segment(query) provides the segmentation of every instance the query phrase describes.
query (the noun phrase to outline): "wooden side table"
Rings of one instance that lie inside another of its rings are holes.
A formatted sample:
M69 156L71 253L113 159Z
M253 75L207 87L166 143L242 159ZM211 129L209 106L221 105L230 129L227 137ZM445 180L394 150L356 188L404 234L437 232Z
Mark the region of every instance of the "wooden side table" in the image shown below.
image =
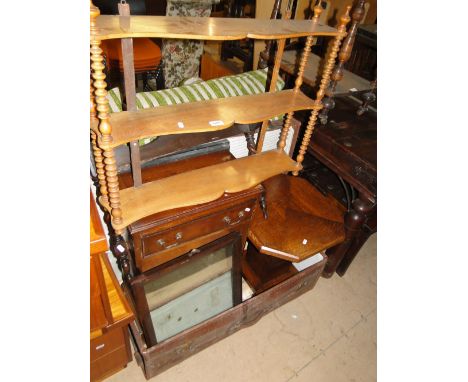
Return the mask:
M260 208L259 200L264 189L259 185L254 188L231 194L225 194L218 199L207 203L170 210L149 216L134 223L129 226L129 232L133 249L134 274L142 273L161 265L194 249L218 239L231 232L239 232L242 239L242 247L245 243L248 229L252 217L256 209ZM143 183L222 162L232 160L232 154L226 149L222 151L211 153L143 169L142 174ZM122 189L131 186L131 173L119 174L119 183Z
M113 374L126 366L132 359L131 350L129 341L128 324L135 318L125 298L112 269L106 254L108 248L106 239L92 194L91 193L90 208L90 381L99 381Z

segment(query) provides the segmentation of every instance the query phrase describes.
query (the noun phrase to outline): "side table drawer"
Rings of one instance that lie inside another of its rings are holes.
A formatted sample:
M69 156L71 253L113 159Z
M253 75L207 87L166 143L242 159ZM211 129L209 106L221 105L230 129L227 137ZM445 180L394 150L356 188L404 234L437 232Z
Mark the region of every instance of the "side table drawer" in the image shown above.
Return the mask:
M143 233L141 237L141 253L135 253L136 257L140 256L136 263L142 263L141 270L144 271L153 267L161 264L190 250L190 243L196 240L194 248L207 243L198 243L205 235L209 241L213 240L212 235L217 232L228 232L232 230L238 230L246 223L250 222L252 217L257 200L253 199L225 210L178 225L161 231L159 227L155 227ZM160 260L155 258L157 256Z

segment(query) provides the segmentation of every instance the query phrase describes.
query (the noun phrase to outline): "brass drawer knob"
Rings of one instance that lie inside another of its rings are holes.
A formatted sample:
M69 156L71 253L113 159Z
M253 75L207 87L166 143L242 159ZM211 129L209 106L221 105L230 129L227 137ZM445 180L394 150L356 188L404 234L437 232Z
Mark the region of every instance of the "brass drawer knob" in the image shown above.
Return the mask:
M179 244L178 240L182 239L182 233L180 232L179 231L176 235L176 242L170 245L166 245L166 244L165 240L161 239L157 240L157 243L162 247L165 249L173 248Z
M225 216L223 219L223 220L227 225L232 226L233 226L241 222L241 218L242 218L244 214L243 212L239 212L238 217L239 215L239 219L233 222L229 216Z

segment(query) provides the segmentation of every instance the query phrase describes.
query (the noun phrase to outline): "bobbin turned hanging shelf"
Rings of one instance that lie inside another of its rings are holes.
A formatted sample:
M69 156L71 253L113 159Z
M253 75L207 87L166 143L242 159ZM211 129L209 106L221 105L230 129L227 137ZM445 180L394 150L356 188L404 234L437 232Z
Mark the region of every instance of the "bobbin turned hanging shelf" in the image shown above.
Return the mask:
M225 193L239 192L254 186L277 174L291 172L297 175L316 120L341 41L346 35L345 28L349 19L348 12L342 17L338 30L318 23L318 14L311 20L268 20L232 18L163 17L155 16L99 16L99 11L90 1L91 49L91 135L100 191L100 204L110 212L112 227L119 236L129 224L155 213L175 208L209 202L220 197ZM214 40L235 40L247 38L271 40L279 40L269 93L159 107L151 110L129 111L109 115L101 41L116 38L130 39L139 37ZM144 138L165 135L214 131L228 128L235 123L263 122L257 144L257 154L223 163L191 171L120 191L118 183L117 168L113 150L116 146ZM333 36L334 40L323 73L321 84L315 100L310 99L299 90L305 66L314 36ZM307 36L306 45L301 60L294 89L274 92L285 39ZM286 138L294 111L312 110L296 162L284 152ZM279 141L277 150L261 153L265 134L268 118L287 113Z

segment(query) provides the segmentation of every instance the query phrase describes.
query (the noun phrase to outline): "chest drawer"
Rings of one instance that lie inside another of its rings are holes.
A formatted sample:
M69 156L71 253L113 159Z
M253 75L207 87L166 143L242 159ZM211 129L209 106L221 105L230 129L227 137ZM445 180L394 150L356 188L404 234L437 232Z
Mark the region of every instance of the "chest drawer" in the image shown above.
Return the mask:
M113 351L125 345L125 340L123 330L119 328L117 328L106 333L90 341L90 355L91 361L93 361L112 352Z
M145 271L151 268L162 264L193 249L203 245L229 232L236 231L241 232L242 236L245 237L247 227L251 220L254 210L258 203L258 199L251 199L225 209L203 216L199 216L193 220L167 228L156 227L147 230L140 235L134 236L134 242L136 262L141 271Z
M90 359L90 378L91 382L100 381L126 366L132 359L127 326L117 327L98 337L91 340Z

